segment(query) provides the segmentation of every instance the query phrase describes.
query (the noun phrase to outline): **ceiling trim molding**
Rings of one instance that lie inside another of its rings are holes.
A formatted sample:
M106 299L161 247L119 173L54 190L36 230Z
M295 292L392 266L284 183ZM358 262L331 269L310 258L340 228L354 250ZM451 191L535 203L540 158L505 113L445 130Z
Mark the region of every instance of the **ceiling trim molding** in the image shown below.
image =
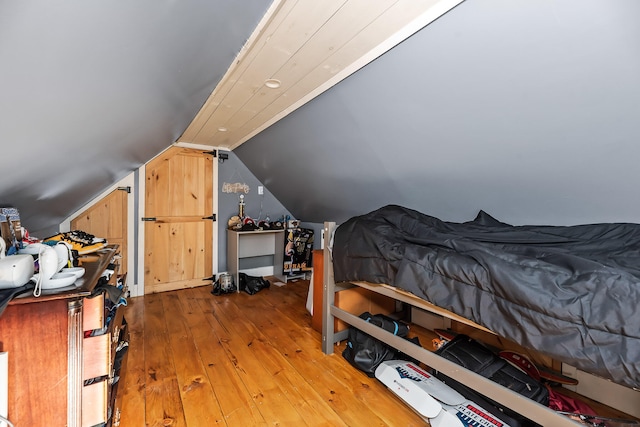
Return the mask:
M225 147L212 146L203 144L199 144L186 142L177 142L172 145L173 146L174 146L199 150L205 150L209 151L213 149L214 150L225 151L229 151L229 149Z
M238 54L206 101L204 105L199 111L191 123L180 138L175 142L180 143L187 143L197 135L202 129L207 121L206 117L210 116L209 110L212 105L216 105L214 101L218 95L217 90L230 79L244 59L256 46L258 41L281 9L285 0L274 0L269 8L241 49Z

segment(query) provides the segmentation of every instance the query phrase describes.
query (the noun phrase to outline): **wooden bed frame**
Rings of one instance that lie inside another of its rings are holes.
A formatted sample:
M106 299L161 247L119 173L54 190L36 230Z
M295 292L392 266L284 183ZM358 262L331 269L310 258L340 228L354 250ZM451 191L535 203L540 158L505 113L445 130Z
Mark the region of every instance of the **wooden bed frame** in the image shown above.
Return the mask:
M564 427L580 425L567 417L559 414L549 408L510 390L492 381L443 358L430 351L392 334L361 319L357 316L335 306L334 301L335 292L355 286L359 286L390 297L416 307L486 331L487 329L467 319L432 304L412 294L387 285L381 285L364 282L335 283L330 248L331 237L336 226L335 222L324 222L324 253L322 324L322 349L325 354L333 354L335 343L346 339L349 330L334 333L334 319L337 318L352 326L357 328L431 367L456 380L543 426Z

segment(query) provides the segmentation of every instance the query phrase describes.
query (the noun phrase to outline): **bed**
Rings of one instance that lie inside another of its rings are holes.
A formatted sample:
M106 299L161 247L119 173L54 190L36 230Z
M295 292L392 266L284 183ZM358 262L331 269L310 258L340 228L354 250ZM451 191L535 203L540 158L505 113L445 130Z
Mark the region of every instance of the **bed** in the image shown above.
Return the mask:
M390 205L365 215L354 217L336 228L334 223L325 223L325 254L323 328L323 351L331 354L335 342L345 337L334 334L332 326L336 317L377 337L423 362L477 389L484 390L487 395L543 425L563 425L565 418L482 378L447 362L429 352L377 329L333 305L333 293L345 284L362 286L418 307L491 332L583 370L632 388L640 387L640 316L635 314L640 280L640 224L595 224L565 227L543 226L510 226L482 212L473 220L463 223L450 223L401 206Z

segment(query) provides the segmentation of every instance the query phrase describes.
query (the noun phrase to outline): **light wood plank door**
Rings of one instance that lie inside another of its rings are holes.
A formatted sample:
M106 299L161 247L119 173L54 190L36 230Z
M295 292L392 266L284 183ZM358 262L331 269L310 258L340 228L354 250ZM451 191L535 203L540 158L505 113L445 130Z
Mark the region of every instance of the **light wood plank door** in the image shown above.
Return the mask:
M179 147L172 147L148 163L146 167L145 211L145 254L144 283L145 293L153 293L211 284L213 243L213 221L207 218L213 214L213 158L212 154L197 150Z
M116 189L107 195L70 221L71 230L81 230L94 235L97 237L105 238L109 244L114 244L118 245L122 260L119 266L118 274L123 274L127 273L127 260L128 254L127 229L128 193L125 189Z

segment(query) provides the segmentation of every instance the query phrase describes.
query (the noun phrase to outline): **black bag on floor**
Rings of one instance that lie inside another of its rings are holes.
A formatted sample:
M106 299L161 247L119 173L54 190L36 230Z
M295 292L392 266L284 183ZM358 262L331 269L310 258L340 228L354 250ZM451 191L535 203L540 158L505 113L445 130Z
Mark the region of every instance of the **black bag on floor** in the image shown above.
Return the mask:
M244 273L239 273L239 289L244 291L250 295L253 295L262 289L270 287L270 282L262 277L250 276Z
M548 407L549 393L545 385L509 363L497 355L489 348L465 335L461 334L435 352L444 358L468 369L543 405ZM490 412L495 408L500 412L493 414L514 426L536 426L538 425L494 401L487 399L475 391L437 371L433 374L464 396L482 406ZM505 419L505 415L511 419L511 423Z
M399 359L407 359L407 356L399 352L395 349L377 339L354 327L350 327L346 347L342 354L345 359L352 365L358 369L364 372L370 377L374 377L375 371L379 364L386 360ZM407 339L409 328L407 324L393 319L387 316L380 314L373 315L368 312L364 312L359 317L368 322L400 337ZM419 342L417 338L409 340L419 345Z

